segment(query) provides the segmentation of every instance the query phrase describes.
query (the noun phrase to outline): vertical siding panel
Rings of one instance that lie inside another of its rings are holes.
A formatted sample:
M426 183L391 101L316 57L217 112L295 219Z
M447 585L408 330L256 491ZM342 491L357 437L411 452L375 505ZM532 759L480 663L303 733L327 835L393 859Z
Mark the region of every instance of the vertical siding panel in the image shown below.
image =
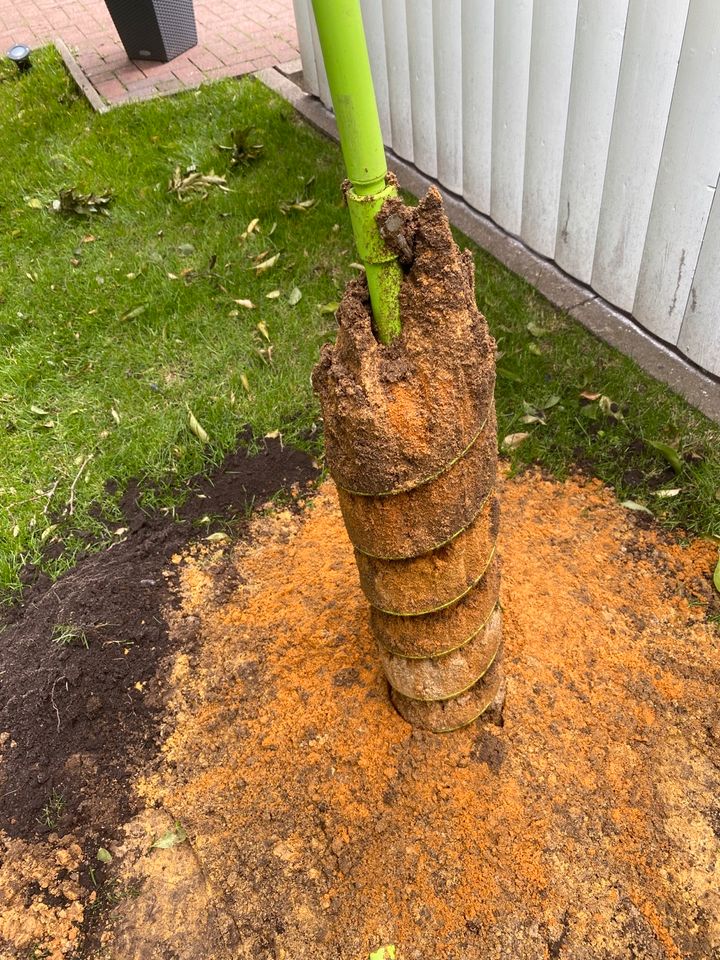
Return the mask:
M720 168L720 4L715 0L693 0L690 6L677 76L650 217L633 312L641 324L666 341L677 343L693 276Z
M688 8L688 0L630 0L627 24L598 230L592 278L592 287L612 303L627 311L632 309L677 69Z
M389 103L391 126L391 144L394 151L400 156L412 162L413 158L413 142L407 26L405 8L405 4L397 0L384 0L383 15L388 82Z
M573 58L578 0L543 0L534 5L532 25L532 46L530 60L528 108L523 195L522 238L532 247L545 256L552 257L555 251L560 190Z
M462 133L463 129L462 112L462 68L461 0L433 0L433 21L437 176L440 182L450 190L462 194L462 158L463 152Z
M391 145L391 127L389 107L389 99L383 17L383 7L382 0L361 0L362 16L372 74L376 100L384 143Z
M491 216L501 226L512 233L519 234L521 226L524 161L532 22L532 0L496 0L494 15L495 30L493 60L493 113L491 191Z
M406 7L413 135L413 153L416 166L431 177L436 177L437 171L433 46L433 29L432 0L406 0Z
M488 215L491 205L492 114L493 80L494 0L462 0L461 26L462 38L462 111L463 141L463 194L466 201L476 209Z
M294 11L304 78L309 91L317 97L319 93L318 78L312 36L311 20L313 16L310 6L312 0L293 0Z
M720 180L716 187L714 196L683 321L678 345L681 351L706 370L720 376L720 319L719 315L720 293Z
M332 102L317 29L314 12L310 4L310 20L312 41L317 69L318 91L318 96L326 107L332 110Z
M597 229L622 50L628 0L579 0L559 208L555 259L563 269L584 282L589 282L591 278Z

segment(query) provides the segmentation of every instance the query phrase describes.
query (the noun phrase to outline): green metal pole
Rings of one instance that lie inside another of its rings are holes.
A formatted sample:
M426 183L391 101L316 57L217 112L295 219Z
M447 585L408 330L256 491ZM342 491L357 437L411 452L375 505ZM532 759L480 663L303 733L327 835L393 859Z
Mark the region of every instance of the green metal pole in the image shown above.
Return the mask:
M402 272L395 255L388 249L379 232L375 218L386 199L397 195L397 189L386 184L387 167L362 20L359 0L313 0L314 12L340 138L345 167L352 186L346 196L358 253L365 267L376 330L381 342L387 344L400 334L399 295Z

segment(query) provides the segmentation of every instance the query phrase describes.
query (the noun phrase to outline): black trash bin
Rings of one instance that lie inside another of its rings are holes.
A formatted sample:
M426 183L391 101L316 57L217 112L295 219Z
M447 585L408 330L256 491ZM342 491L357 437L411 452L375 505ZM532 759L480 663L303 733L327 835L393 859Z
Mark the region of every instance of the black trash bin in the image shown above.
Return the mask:
M106 4L127 54L133 60L151 60L167 62L197 44L197 36L193 0L106 0Z

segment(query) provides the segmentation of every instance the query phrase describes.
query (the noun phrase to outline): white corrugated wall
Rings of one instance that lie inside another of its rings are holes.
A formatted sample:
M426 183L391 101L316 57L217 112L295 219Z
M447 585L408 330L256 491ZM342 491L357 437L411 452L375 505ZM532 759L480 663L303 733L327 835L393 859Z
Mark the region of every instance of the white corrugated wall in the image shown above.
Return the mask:
M384 138L389 147L539 253L552 260L707 371L720 375L720 201L715 202L720 172L720 2L716 0L361 0ZM310 90L331 106L309 0L294 0L304 73Z

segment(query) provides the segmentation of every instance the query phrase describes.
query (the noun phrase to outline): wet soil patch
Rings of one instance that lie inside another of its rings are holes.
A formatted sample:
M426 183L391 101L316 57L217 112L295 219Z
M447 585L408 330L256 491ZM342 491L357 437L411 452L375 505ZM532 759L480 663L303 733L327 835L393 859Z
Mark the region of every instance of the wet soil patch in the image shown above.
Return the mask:
M270 439L255 457L240 446L213 474L194 478L189 485L191 493L174 518L162 513L147 513L138 505L139 485L132 483L122 499L125 533L107 549L82 556L76 566L53 583L37 576L20 602L5 612L0 629L0 827L11 836L29 837L52 833L107 837L134 812L136 802L129 784L132 772L151 765L156 749L164 697L163 664L166 658L194 641L194 618L185 618L170 640L163 611L171 601L170 576L165 572L174 554L220 525L241 537L245 534L249 509L280 490L299 490L316 475L310 457ZM197 525L203 516L213 517L213 524Z

